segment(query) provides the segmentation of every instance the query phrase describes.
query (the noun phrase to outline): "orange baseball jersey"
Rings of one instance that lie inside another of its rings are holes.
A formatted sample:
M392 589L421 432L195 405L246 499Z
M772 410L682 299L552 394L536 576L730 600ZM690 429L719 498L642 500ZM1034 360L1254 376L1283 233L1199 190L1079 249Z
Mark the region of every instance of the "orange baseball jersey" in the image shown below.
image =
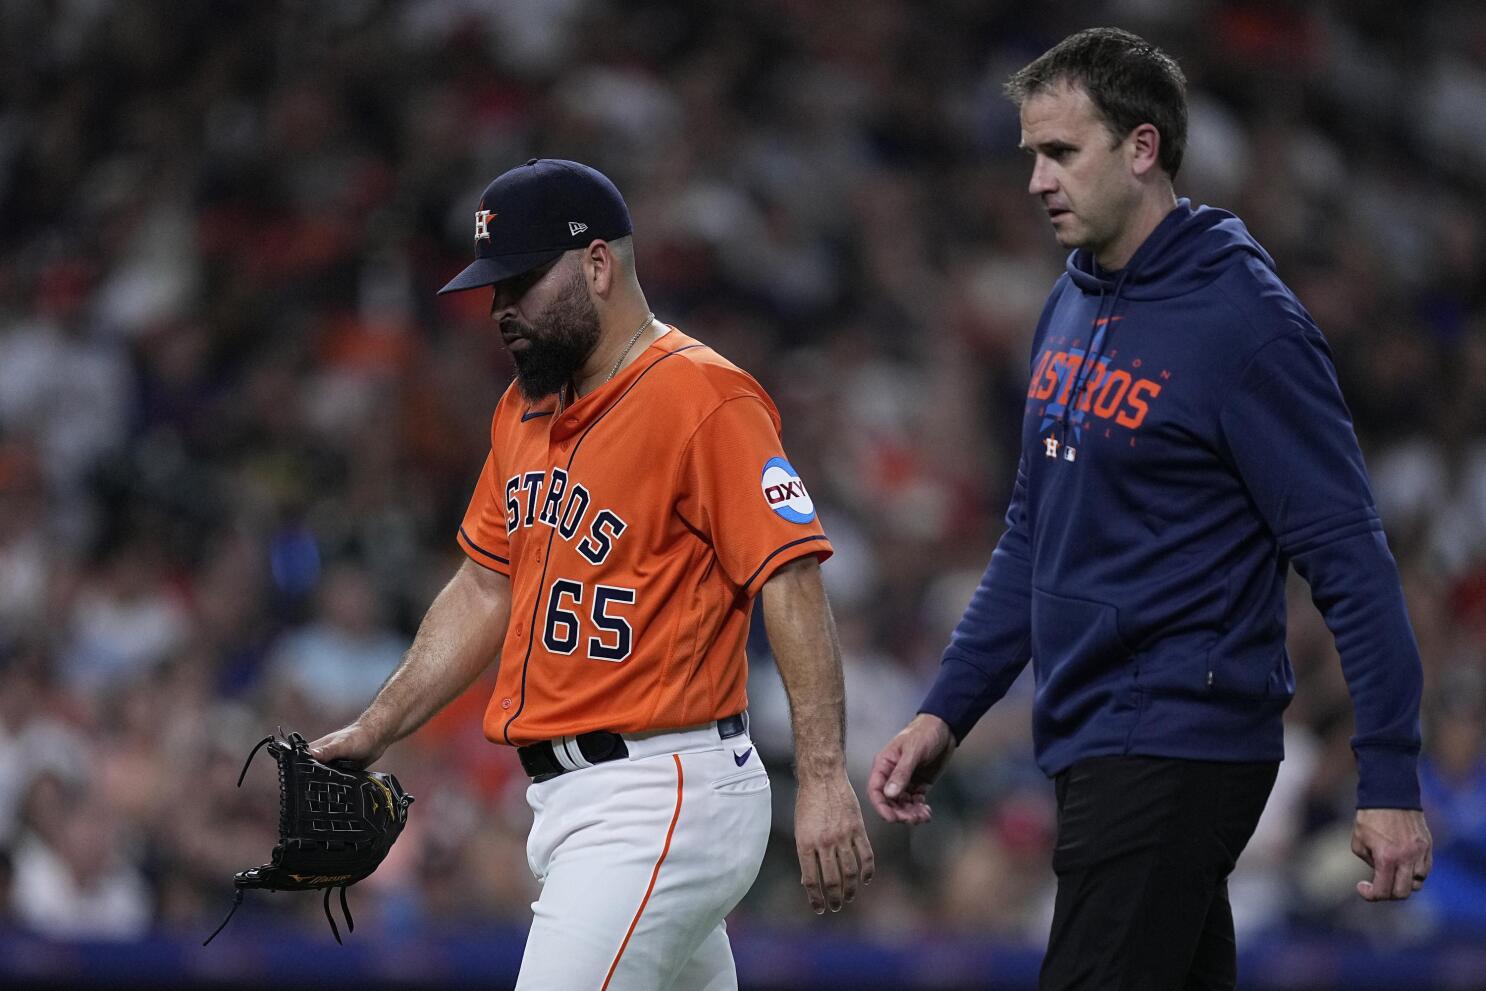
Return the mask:
M692 726L739 712L747 705L745 646L753 597L778 568L808 553L825 560L832 553L803 482L783 455L778 411L757 381L704 345L671 328L612 380L558 412L555 396L530 405L513 383L496 406L491 429L491 448L457 538L472 560L511 578L511 609L495 689L484 718L484 734L494 742L517 746L598 729L630 733Z

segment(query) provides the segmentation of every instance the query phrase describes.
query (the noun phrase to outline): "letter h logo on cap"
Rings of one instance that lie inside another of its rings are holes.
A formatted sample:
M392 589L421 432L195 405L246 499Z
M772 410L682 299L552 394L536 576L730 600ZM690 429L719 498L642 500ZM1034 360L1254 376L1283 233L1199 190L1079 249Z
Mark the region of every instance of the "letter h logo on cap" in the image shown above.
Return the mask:
M495 215L492 211L483 209L476 212L475 217L475 240L490 240L490 235L488 229L489 220Z

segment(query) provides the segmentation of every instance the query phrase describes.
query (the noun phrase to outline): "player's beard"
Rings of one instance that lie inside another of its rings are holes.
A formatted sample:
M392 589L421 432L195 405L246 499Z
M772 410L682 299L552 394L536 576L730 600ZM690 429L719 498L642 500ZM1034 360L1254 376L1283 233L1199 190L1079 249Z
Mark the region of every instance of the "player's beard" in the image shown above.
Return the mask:
M574 272L572 277L533 325L526 325L514 319L510 321L529 345L520 351L512 351L519 389L528 400L534 402L560 392L582 367L596 347L600 336L600 323L596 309L588 295L581 272Z

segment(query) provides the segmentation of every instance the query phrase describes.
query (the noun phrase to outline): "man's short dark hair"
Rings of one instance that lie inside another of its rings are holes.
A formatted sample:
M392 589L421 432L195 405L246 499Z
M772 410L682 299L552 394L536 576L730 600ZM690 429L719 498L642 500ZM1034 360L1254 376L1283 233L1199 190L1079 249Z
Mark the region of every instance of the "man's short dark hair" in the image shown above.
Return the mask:
M1071 35L1010 77L1004 92L1019 107L1029 98L1066 83L1083 89L1117 142L1124 139L1141 123L1153 124L1160 134L1159 165L1173 179L1181 166L1187 138L1186 80L1179 66L1168 54L1133 33L1117 28L1092 28Z

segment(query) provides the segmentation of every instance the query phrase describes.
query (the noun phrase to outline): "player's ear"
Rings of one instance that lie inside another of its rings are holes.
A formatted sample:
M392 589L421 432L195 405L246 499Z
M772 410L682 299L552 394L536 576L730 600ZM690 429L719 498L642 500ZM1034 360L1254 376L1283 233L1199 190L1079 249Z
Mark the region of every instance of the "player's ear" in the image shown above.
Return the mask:
M1126 141L1131 169L1136 176L1143 176L1151 170L1159 165L1159 157L1161 136L1159 131L1153 124L1143 123L1134 128L1128 136Z
M607 242L597 238L584 249L581 262L586 282L592 293L600 297L606 297L614 284L616 276L616 260L612 250Z

